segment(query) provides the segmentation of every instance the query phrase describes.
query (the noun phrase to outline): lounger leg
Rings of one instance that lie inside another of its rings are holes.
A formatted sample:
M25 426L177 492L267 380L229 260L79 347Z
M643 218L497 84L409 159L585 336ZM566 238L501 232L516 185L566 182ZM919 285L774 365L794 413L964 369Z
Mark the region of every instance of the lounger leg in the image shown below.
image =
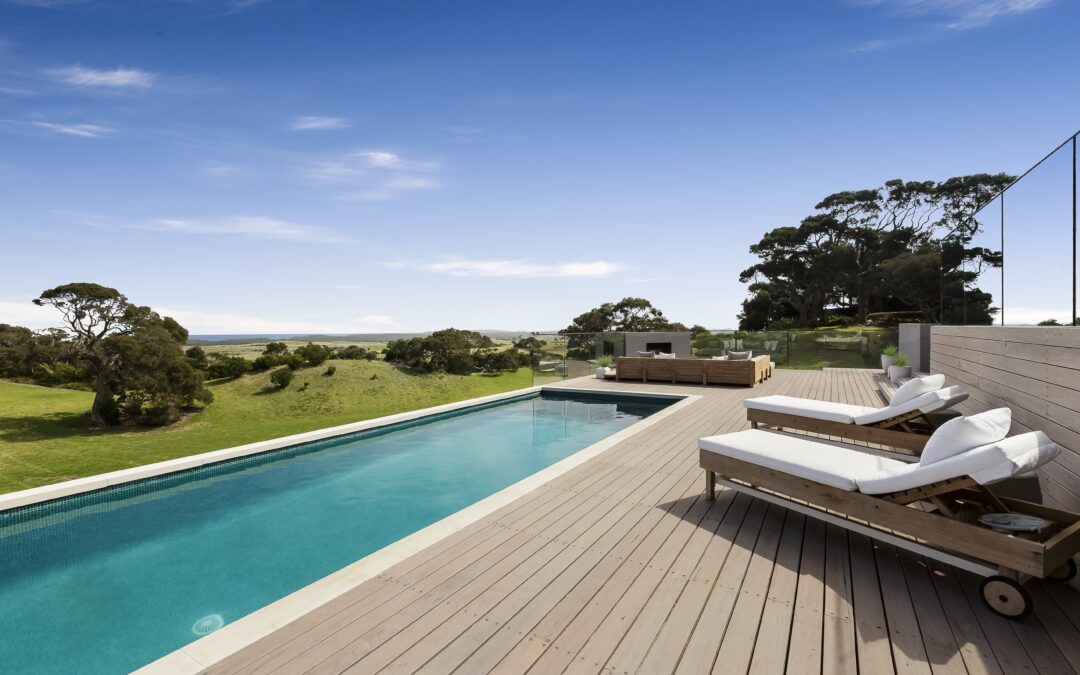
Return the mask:
M751 428L754 429L758 429L759 424L755 421L752 421L751 424Z
M705 474L706 478L706 491L708 500L713 501L715 500L716 493L715 472L706 470Z

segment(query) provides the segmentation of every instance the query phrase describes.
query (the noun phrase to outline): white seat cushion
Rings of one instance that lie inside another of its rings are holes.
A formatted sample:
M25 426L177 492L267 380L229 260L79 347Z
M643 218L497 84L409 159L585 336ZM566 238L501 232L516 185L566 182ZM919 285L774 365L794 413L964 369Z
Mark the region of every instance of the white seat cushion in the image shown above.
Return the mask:
M768 396L746 399L744 403L745 407L773 412L790 414L818 419L847 423L854 423L855 417L876 412L880 409L870 407L779 395Z
M861 477L857 481L859 490L866 494L882 494L907 490L945 480L967 476L984 485L1028 473L1050 461L1060 453L1061 448L1042 432L1035 431L1003 439L994 443L978 447L930 464L906 464L899 470L882 471L878 476Z
M931 464L974 448L996 442L1006 437L1011 426L1011 410L1007 408L998 408L975 415L951 419L935 430L927 442L920 456L919 464Z
M896 390L891 397L889 403L890 407L898 406L905 402L918 397L926 393L940 389L944 386L945 378L943 374L938 374L912 379L905 383Z
M849 491L857 490L860 477L878 476L897 471L908 466L907 463L825 443L806 437L762 430L744 431L699 439L699 448L722 455Z

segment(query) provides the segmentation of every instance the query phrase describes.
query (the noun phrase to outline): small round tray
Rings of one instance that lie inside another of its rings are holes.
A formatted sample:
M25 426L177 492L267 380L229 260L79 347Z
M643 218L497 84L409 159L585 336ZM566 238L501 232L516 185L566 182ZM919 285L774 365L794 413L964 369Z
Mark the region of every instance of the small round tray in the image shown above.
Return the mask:
M1051 522L1041 518L1027 515L1006 513L993 513L984 515L979 518L979 523L998 532L1019 533L1026 533L1037 532L1049 526Z

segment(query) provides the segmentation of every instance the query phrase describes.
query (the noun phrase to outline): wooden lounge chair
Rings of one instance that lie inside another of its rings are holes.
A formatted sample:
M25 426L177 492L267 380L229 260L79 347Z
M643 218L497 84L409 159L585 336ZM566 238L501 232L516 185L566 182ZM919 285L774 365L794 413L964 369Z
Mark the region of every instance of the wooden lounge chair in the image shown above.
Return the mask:
M967 399L968 393L960 386L942 388L945 376L937 375L912 380L896 391L888 406L878 408L777 395L746 399L747 417L754 429L763 424L780 429L789 428L890 446L914 455L919 454L935 427L927 414L945 410Z
M985 576L981 589L984 600L993 611L1012 620L1022 618L1031 611L1031 598L1019 582L1019 573L1060 581L1070 580L1077 572L1073 556L1080 552L1080 515L994 494L987 485L1037 469L1061 451L1043 432L1032 432L976 447L929 464L905 462L867 453L866 449L767 430L749 430L699 439L700 466L705 469L708 498L713 499L718 484ZM1025 514L1043 519L1050 524L1030 537L1005 534L977 524L979 516L989 513Z

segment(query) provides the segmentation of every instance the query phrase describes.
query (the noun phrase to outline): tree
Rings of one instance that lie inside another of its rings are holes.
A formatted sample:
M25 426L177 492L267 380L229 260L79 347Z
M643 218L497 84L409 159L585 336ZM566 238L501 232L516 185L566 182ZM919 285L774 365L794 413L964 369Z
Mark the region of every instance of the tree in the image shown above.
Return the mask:
M330 358L334 350L329 346L310 343L294 350L294 354L298 355L311 366L316 366L320 365Z
M464 375L474 372L476 368L475 354L482 350L494 347L494 342L488 337L477 332L450 328L434 332L429 336L395 340L389 342L384 351L385 360L429 372L445 372Z
M112 375L115 390L119 392L117 404L127 418L146 424L157 426L171 424L180 418L180 411L191 406L196 402L210 403L214 397L204 388L202 374L193 367L180 348L179 335L166 321L141 322L130 334L116 334L104 342L105 352L115 357L116 367Z
M740 327L761 328L787 316L796 316L800 325L811 327L838 309L864 323L871 312L919 309L928 317L940 317L953 312L942 300L949 285L971 283L970 271L1001 265L1000 252L970 245L982 227L972 216L974 209L1014 179L1007 174L978 174L947 179L943 182L890 180L879 188L840 192L827 196L815 206L815 212L796 227L779 227L766 234L751 250L761 260L740 275L740 280L750 284L751 299L744 303ZM981 291L973 298L965 291L961 305L973 311L970 323L984 322L991 313L989 295ZM962 251L953 264L943 254L945 241L953 241ZM905 279L901 298L895 286L901 270L918 273L918 280ZM936 275L930 274L935 249L938 253Z
M118 423L122 412L117 403L123 404L123 412L144 422L168 423L177 419L181 408L191 406L197 401L208 403L212 398L202 385L202 376L185 356L182 347L188 336L188 331L171 317L162 317L147 307L134 305L116 289L92 283L72 283L45 290L34 302L40 306L50 306L59 310L66 326L65 331L42 336L56 347L57 342L66 350L65 359L84 366L93 379L95 396L90 413L91 424L100 427Z
M117 423L119 416L110 379L118 364L118 356L105 348L105 340L112 335L129 332L134 329L135 308L126 297L115 289L92 283L72 283L59 286L45 291L33 301L35 305L53 307L59 310L70 333L76 355L89 364L95 380L95 396L89 417L94 426L102 427Z
M670 330L673 324L665 318L662 312L649 301L643 298L627 297L615 303L605 303L574 318L571 324L559 333L564 335L576 333L628 332L640 332Z
M209 369L209 363L207 355L201 346L193 346L185 351L185 356L192 367L205 372Z
M242 357L238 356L230 356L218 353L214 353L210 355L210 361L206 370L208 377L212 379L229 378L236 378L241 376L249 371L251 367L248 361Z
M293 372L289 367L284 367L273 371L270 376L270 380L274 387L280 390L286 388L293 381Z

